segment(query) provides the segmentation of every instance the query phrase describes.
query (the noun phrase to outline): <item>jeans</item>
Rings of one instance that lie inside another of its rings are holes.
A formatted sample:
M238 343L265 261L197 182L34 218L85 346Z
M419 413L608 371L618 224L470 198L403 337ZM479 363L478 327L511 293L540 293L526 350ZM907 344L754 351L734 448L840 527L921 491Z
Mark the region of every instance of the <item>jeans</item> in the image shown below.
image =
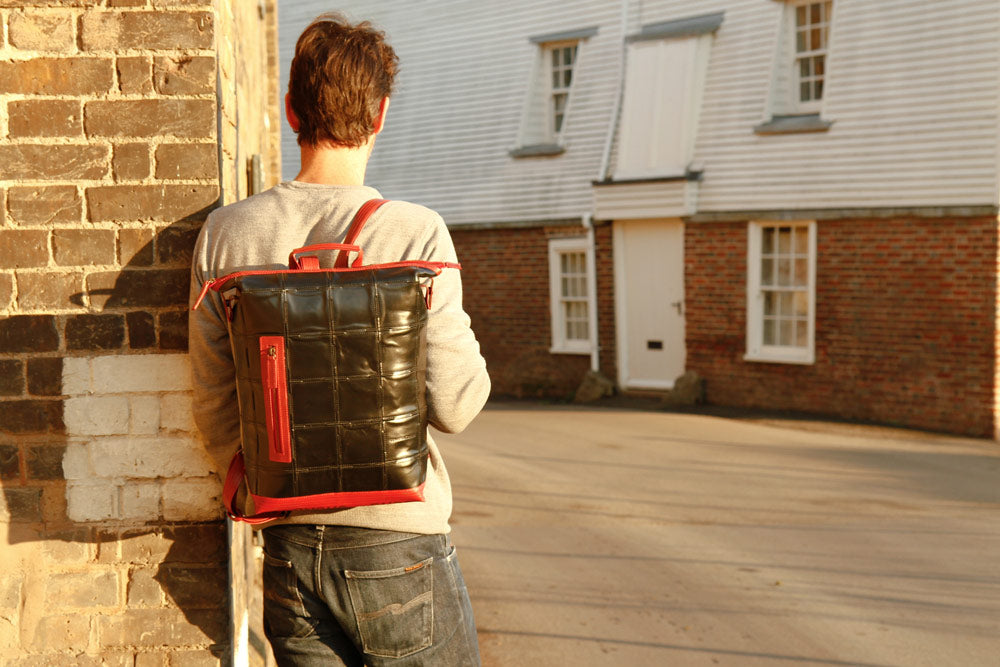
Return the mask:
M339 526L305 525L282 525L264 529L264 629L280 667L329 665L409 667L428 664L437 667L480 665L476 632L469 597L454 549L446 535L426 535Z

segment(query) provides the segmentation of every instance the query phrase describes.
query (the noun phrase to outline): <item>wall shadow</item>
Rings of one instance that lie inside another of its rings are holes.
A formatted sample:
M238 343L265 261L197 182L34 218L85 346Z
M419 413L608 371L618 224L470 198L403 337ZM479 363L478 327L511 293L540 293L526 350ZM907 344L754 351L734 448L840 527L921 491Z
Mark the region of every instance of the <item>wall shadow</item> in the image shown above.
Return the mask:
M16 355L25 368L44 360L46 384L39 393L29 386L33 376L29 373L21 395L0 404L6 414L0 418L0 489L5 507L9 553L0 559L6 564L29 553L43 558L47 573L100 564L124 565L123 597L124 611L117 616L150 619L151 642L167 645L204 646L220 659L229 651L228 547L225 521L175 522L158 518L130 520L74 521L67 511L67 483L63 467L68 445L88 437L69 437L64 420L63 356L44 356L65 348L65 356L174 353L187 350L187 308L192 250L203 220L216 206L212 204L158 230L124 230L117 251L130 257L121 270L90 273L84 291L69 295L69 302L88 309L62 316L14 316L8 319L4 342L13 341L4 352ZM136 624L123 623L125 645L134 646L140 629ZM16 342L36 335L51 336L55 343L47 347ZM39 542L42 548L16 555L18 545ZM46 614L58 613L58 606L44 610ZM184 628L175 615L182 617L190 627Z

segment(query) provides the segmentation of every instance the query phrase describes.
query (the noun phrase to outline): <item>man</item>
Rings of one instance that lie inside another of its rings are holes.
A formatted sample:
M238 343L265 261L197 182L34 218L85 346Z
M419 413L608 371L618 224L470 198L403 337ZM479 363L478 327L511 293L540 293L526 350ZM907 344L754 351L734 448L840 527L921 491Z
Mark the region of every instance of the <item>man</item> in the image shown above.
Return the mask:
M429 466L423 501L361 507L325 512L297 513L265 525L264 616L266 633L280 665L479 665L476 635L469 599L448 534L452 502L448 475L436 446L428 433ZM298 135L302 167L296 179L212 213L201 232L193 256L192 296L204 281L241 269L284 269L290 250L307 245L342 241L353 216L365 201L381 197L375 189L363 185L366 167L377 135L384 126L397 65L394 51L368 22L352 25L338 15L323 15L307 27L297 42L286 100L288 122ZM481 409L491 388L483 360L462 303L460 272L449 268L434 280L434 296L427 326L427 399L429 422L443 432L460 432ZM215 293L190 318L190 352L195 375L195 420L221 473L225 471L240 441L233 363L222 302ZM429 208L394 200L375 211L358 238L366 264L418 259L456 262L455 250L443 220Z

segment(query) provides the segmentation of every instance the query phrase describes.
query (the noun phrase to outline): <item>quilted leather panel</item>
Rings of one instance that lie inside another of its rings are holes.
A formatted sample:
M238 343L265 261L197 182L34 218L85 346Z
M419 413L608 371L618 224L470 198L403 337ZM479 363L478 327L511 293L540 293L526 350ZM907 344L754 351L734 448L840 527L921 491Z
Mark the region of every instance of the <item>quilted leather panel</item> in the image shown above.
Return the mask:
M422 286L436 274L431 268L395 267L354 271L282 272L239 276L222 288L232 307L230 334L236 368L247 480L252 494L276 498L349 491L376 491L415 488L424 482L427 470L425 377L426 373L425 334L427 315ZM292 462L281 463L270 460L259 342L262 336L281 336L284 340Z

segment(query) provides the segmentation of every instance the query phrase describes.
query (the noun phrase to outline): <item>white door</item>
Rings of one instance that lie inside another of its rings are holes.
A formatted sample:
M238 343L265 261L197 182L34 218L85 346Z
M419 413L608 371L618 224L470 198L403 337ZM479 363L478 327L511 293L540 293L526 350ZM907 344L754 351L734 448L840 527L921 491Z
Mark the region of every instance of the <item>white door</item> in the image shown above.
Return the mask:
M679 219L658 219L652 220L618 221L614 223L614 249L619 385L627 389L669 389L685 369L684 270L684 225Z

